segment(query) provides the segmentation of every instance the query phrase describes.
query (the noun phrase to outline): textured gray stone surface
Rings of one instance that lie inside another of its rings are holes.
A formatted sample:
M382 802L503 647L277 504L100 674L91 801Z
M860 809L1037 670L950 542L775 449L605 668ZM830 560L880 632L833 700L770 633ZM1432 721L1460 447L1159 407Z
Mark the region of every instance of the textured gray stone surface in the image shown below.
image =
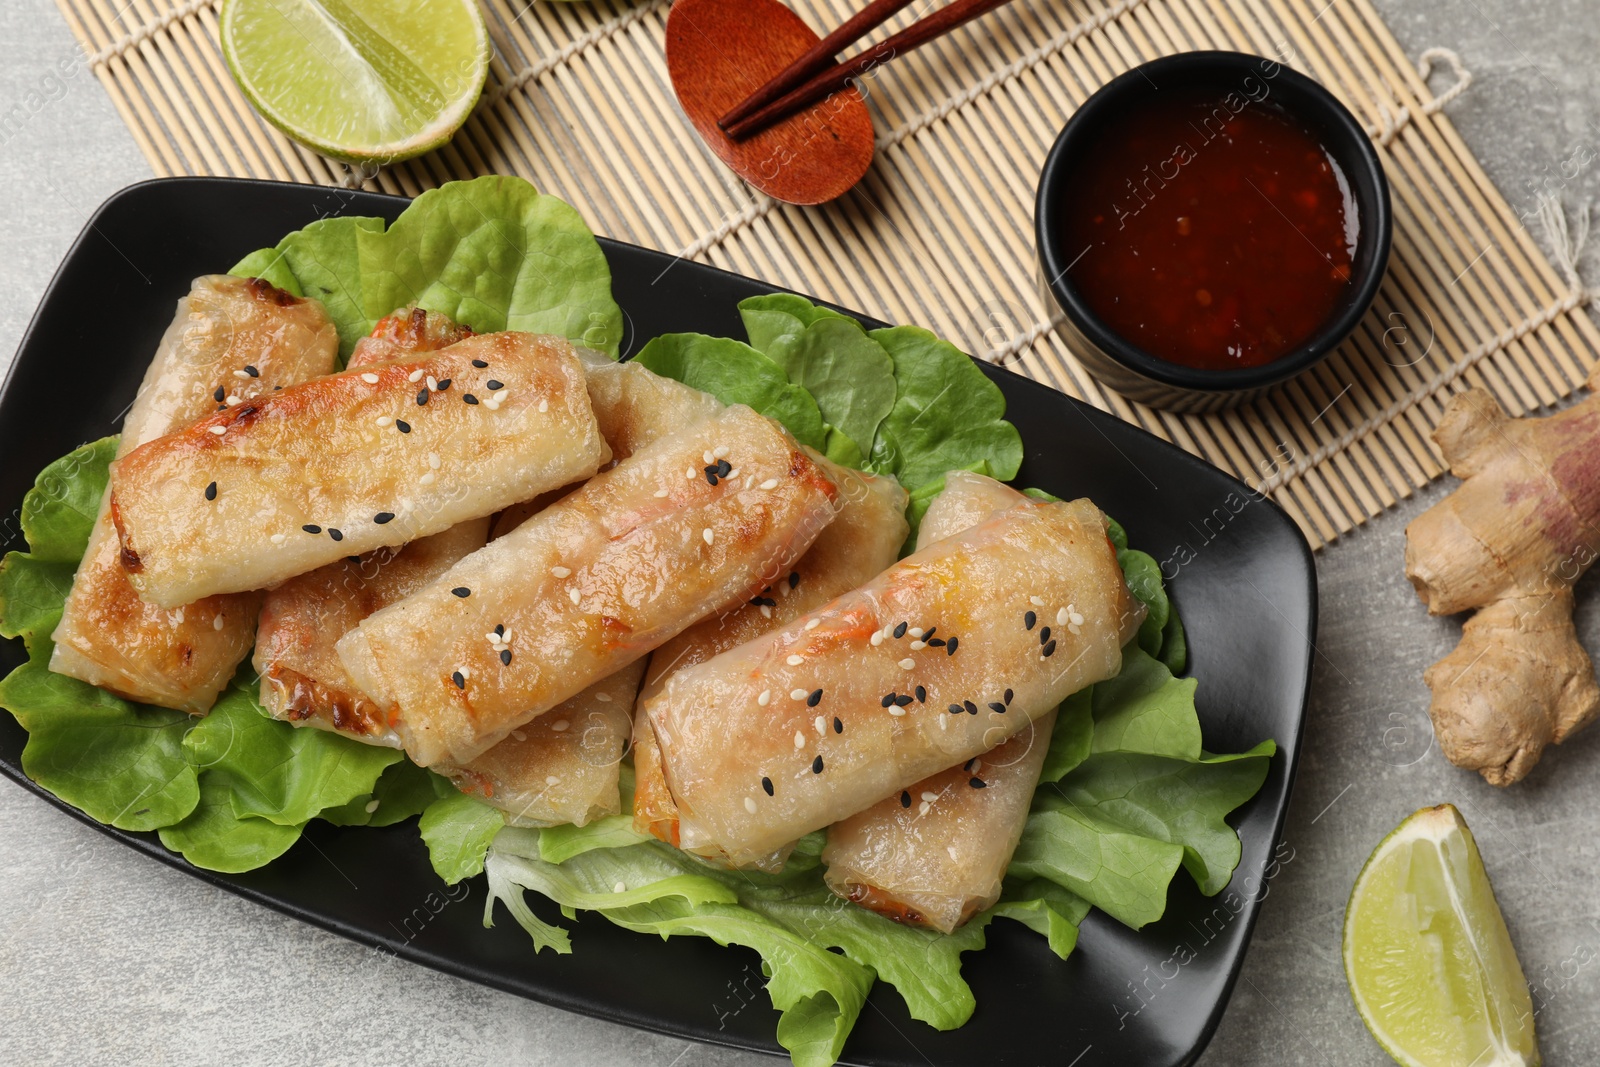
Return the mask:
M773 1062L588 1020L369 954L352 944L238 899L128 852L15 787L0 786L0 1056L7 1064L240 1063L675 1065ZM1476 831L1529 977L1539 991L1539 1027L1547 1064L1600 1063L1600 807L1592 800L1600 766L1600 730L1549 754L1531 782L1500 792L1449 766L1431 745L1420 673L1455 641L1456 624L1426 618L1401 574L1403 525L1444 490L1438 485L1321 554L1319 661L1300 777L1286 833L1294 857L1275 880L1234 998L1204 1064L1386 1064L1349 1005L1337 953L1348 886L1369 850L1405 813L1445 799L1460 805ZM1572 200L1600 189L1594 161L1600 141L1600 11L1591 0L1378 0L1409 54L1440 44L1457 49L1478 76L1477 86L1450 109L1464 136L1519 211L1531 211L1536 187L1560 188ZM0 11L0 360L8 359L54 267L96 204L149 172L104 93L75 57L73 41L50 0L6 0ZM1600 648L1600 597L1582 596L1581 630Z

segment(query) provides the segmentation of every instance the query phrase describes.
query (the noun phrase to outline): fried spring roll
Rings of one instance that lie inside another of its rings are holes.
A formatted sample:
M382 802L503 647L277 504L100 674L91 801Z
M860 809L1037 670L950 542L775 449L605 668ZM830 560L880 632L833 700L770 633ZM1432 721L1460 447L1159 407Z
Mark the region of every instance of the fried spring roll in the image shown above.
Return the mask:
M776 422L736 405L687 430L658 440L461 562L433 584L372 616L339 642L339 654L351 676L372 698L398 706L397 726L407 752L420 764L467 763L514 729L646 654L702 617L753 595L801 556L832 516L836 487ZM725 476L707 474L726 460Z
M508 823L518 826L585 825L589 820L620 812L619 770L626 749L632 708L646 664L642 657L522 726L463 767L437 766L464 792L475 795L506 813Z
M928 776L994 748L1078 689L1118 673L1123 643L1143 618L1143 607L1127 590L1101 513L1090 501L1021 503L903 560L863 587L776 631L673 675L646 705L669 789L679 808L681 845L692 851L720 850L734 864L755 860L814 830L838 821Z
M950 932L998 899L1005 870L1021 836L1053 728L1056 712L1050 711L988 753L924 779L831 827L822 856L827 884L838 895L902 922ZM965 472L947 474L945 491L932 502L918 532L919 549L961 531L1026 498L993 479Z
M136 449L113 464L111 512L122 546L124 564L140 597L160 606L173 606L215 593L267 587L338 559L428 536L592 474L610 456L593 417L580 363L565 340L516 333L474 336L421 359L393 361L351 370L266 395Z
M400 747L384 711L351 684L334 650L337 639L371 613L421 587L486 542L488 519L475 519L398 548L385 547L291 578L264 596L252 664L260 677L260 703L274 718L338 732L369 743ZM370 335L356 343L347 367L354 369L441 349L473 335L471 330L441 314L407 306L379 321Z
M733 610L704 619L653 652L634 727L634 761L636 777L634 816L636 829L678 845L677 811L662 776L658 752L643 705L673 672L697 664L771 630L867 582L893 563L907 535L905 491L892 479L826 465L839 487L839 513L790 571Z
M201 714L208 710L250 648L259 601L255 593L218 596L166 610L140 600L121 565L119 542L109 517L107 490L55 633L50 669L100 687L128 699ZM318 302L297 299L263 282L222 276L197 278L163 337L121 430L119 456L230 404L249 402L272 390L332 372L338 348L337 332Z

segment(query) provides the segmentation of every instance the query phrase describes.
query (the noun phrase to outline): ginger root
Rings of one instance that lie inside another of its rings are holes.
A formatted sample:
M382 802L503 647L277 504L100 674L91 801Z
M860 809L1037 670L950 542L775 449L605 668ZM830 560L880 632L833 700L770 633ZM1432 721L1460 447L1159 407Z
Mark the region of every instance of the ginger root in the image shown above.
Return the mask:
M1546 418L1512 419L1485 390L1474 388L1452 397L1433 436L1462 485L1407 526L1406 574L1433 615L1475 610L1456 649L1423 674L1432 696L1429 712L1443 753L1456 766L1479 771L1490 784L1505 786L1524 778L1548 744L1559 743L1600 714L1600 686L1572 623L1572 586L1600 554L1600 394ZM1590 388L1600 385L1599 367L1591 375Z

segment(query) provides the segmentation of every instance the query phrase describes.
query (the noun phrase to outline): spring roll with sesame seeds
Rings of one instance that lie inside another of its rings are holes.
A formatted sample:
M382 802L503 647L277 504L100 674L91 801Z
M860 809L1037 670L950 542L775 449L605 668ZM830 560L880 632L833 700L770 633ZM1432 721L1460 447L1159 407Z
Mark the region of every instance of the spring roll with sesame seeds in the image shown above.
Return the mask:
M50 670L99 686L127 699L201 714L207 711L251 647L259 599L254 593L215 596L168 610L143 602L129 583L120 558L120 546L109 515L109 488L105 495L53 638ZM195 280L163 337L123 425L118 448L119 456L220 409L247 403L275 389L331 372L338 352L337 332L319 302L295 298L261 281L209 275Z
M397 727L407 752L421 765L468 762L518 727L654 649L702 617L748 598L790 567L832 518L837 487L780 425L743 406L731 406L696 426L659 439L461 562L430 586L370 617L338 643L341 658L352 677L372 698L397 705ZM502 643L487 639L502 624L507 635ZM710 475L726 460L725 476Z
M219 592L264 588L353 554L408 543L588 476L610 457L591 409L581 364L565 339L509 332L470 337L436 353L354 369L273 392L130 451L111 466L111 510L130 580L142 599L166 608Z
M569 824L584 826L591 820L621 811L619 781L621 761L626 753L632 709L646 665L642 657L518 728L486 752L464 765L438 764L433 768L451 779L460 790L504 811L509 825L535 827Z
M703 619L652 653L640 705L659 690L671 673L704 661L792 620L867 582L894 562L909 532L904 513L908 495L893 479L842 468L822 460L826 470L839 487L838 514L791 569L751 598L727 611ZM633 742L636 779L634 807L635 828L677 845L677 814L666 788L648 719L641 710L635 717Z
M400 747L384 711L350 682L335 651L335 641L367 616L426 584L487 540L488 518L477 518L400 547L384 547L292 578L265 594L260 612L253 665L260 678L259 701L271 716L291 723L334 731L367 743ZM443 349L473 334L444 314L407 306L380 320L369 336L357 341L347 367L359 368Z
M993 749L1076 691L1119 672L1122 647L1145 613L1124 582L1103 516L1091 501L1019 503L960 533L912 554L864 586L780 629L671 676L661 691L645 703L669 790L678 807L680 847L744 863L849 816L930 775ZM1028 612L1053 620L1061 610L1081 620L1048 632L1024 625Z
M989 752L922 780L831 826L822 856L827 884L838 895L896 920L949 933L998 899L1005 873L1023 830L1057 716L1051 710ZM991 515L1026 499L1018 492L986 476L957 471L946 475L946 488L931 504L919 530L919 549L984 521ZM1070 613L1056 621L1072 623Z

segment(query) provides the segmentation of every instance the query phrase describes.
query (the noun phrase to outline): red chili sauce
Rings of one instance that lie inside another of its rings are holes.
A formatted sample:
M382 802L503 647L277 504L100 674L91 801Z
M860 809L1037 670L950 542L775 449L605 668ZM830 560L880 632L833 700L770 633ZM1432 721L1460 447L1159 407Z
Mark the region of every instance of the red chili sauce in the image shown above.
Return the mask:
M1272 103L1267 85L1255 81L1262 91L1256 99L1234 90L1165 90L1119 118L1086 153L1067 187L1064 255L1072 261L1068 277L1093 312L1113 331L1155 357L1192 368L1220 370L1259 366L1281 358L1315 333L1334 313L1349 283L1359 230L1356 206L1346 177L1324 147L1299 122Z

